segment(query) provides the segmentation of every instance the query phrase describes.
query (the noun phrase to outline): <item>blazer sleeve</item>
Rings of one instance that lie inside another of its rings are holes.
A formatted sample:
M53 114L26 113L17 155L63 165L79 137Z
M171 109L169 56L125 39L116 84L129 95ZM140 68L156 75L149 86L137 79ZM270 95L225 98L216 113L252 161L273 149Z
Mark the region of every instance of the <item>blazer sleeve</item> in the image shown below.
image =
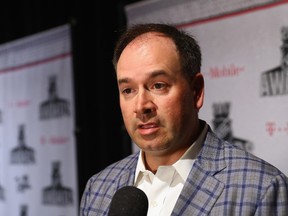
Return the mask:
M288 214L288 178L283 174L279 174L271 181L267 188L266 192L257 206L257 209L255 215L260 216L287 216Z

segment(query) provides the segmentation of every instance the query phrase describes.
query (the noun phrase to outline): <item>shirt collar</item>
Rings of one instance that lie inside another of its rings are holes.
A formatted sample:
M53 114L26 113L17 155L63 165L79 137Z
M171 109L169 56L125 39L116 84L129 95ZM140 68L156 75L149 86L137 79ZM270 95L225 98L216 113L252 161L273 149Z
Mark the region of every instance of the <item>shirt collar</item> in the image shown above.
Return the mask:
M184 181L186 180L188 176L194 162L197 156L201 149L204 142L205 137L208 129L208 125L205 123L201 133L197 139L187 150L178 161L176 161L173 165L178 173Z
M204 142L205 136L207 132L208 128L208 125L204 121L204 126L201 133L197 139L187 150L178 161L177 161L172 165L176 170L183 180L185 181L188 176L192 166L198 154L201 149ZM138 178L141 173L149 172L151 171L146 170L143 158L143 152L141 149L140 152L137 164L135 175L135 183Z

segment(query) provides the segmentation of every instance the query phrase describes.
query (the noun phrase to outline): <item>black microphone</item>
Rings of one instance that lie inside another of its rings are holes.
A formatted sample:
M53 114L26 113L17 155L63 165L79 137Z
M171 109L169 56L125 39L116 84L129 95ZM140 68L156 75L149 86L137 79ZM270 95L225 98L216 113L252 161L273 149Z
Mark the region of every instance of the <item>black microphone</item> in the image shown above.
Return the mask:
M132 186L127 186L120 188L114 195L111 202L110 208L108 214L108 216L147 216L148 206L148 199L145 193L141 190L136 187Z

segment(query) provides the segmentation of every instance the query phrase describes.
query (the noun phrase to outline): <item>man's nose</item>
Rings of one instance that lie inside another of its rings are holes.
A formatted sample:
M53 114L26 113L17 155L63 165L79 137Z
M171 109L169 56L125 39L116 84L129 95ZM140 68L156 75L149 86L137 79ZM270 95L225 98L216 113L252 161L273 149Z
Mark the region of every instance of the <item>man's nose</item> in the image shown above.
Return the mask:
M141 91L139 91L137 97L136 96L135 107L135 112L137 117L143 119L143 117L148 115L156 111L156 106L154 102L153 101L153 97L149 91L145 90Z

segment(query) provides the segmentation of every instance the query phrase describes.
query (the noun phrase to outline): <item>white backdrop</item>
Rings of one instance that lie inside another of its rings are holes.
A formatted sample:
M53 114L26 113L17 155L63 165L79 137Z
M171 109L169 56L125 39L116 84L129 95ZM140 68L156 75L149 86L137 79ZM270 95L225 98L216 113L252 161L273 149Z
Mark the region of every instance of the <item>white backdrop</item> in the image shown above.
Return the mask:
M70 28L67 24L47 31L4 44L0 45L0 215L19 216L77 216L78 206L75 142L74 137L74 110L71 43L70 38Z
M202 70L205 80L205 97L204 106L200 112L200 117L208 122L220 137L229 140L271 163L288 175L288 113L288 30L288 1L257 1L233 0L229 1L217 0L183 0L179 1L171 0L160 0L156 1L146 1L126 6L126 11L129 25L141 22L158 22L171 23L190 32L194 35L199 42L203 52L203 65Z

